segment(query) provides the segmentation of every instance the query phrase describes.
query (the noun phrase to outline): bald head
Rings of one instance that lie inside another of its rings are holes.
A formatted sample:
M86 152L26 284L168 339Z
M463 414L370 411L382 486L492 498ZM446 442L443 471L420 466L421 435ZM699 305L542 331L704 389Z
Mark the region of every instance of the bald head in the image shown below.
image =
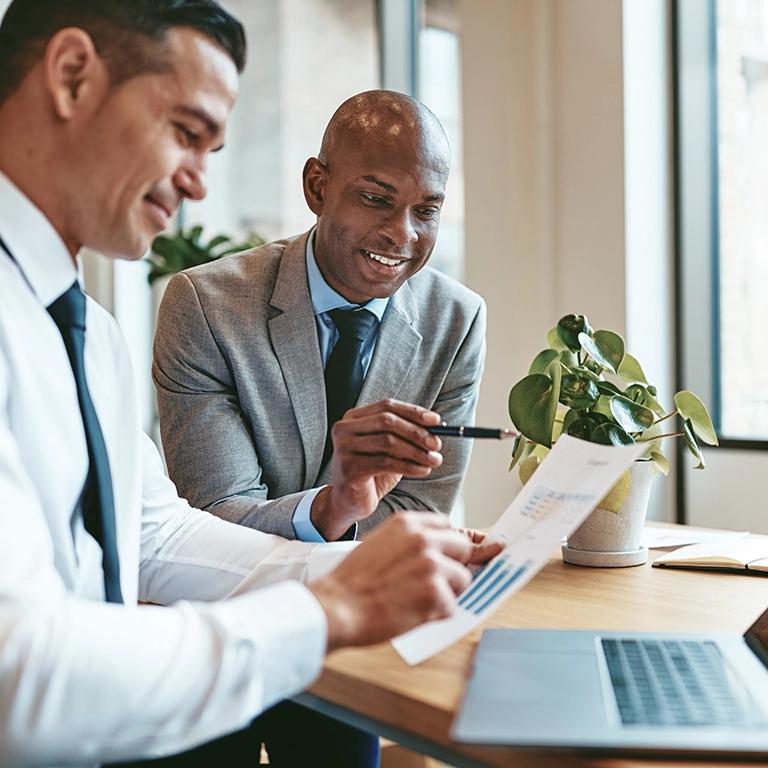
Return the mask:
M362 304L373 298L388 298L426 264L435 245L450 163L450 151L445 132L436 117L421 103L406 95L390 91L376 90L359 94L344 102L334 114L324 134L319 157L308 159L303 173L305 199L317 218L314 240L315 260L328 285L350 302Z
M446 173L450 162L450 148L444 129L436 117L424 104L405 94L386 90L372 90L355 95L343 103L333 115L323 135L319 158L325 165L332 164L336 155L347 152L351 148L369 146L373 143L386 144L399 151L408 150L445 164Z

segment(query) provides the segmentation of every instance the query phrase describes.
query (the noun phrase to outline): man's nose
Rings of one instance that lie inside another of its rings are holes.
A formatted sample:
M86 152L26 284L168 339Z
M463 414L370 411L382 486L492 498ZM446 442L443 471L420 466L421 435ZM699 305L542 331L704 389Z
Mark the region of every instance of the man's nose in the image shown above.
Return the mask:
M386 237L393 245L400 248L405 246L418 240L418 234L413 222L410 210L396 210L392 211L380 228L380 233Z
M201 200L207 195L207 168L205 159L194 159L196 160L185 163L178 171L175 178L175 182L177 187L185 198L193 200Z

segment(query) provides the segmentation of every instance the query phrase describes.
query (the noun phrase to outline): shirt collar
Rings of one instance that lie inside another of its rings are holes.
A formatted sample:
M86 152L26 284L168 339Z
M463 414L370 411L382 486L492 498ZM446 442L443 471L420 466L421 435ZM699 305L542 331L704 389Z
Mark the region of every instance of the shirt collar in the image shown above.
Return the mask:
M313 245L315 233L314 227L307 240L306 257L309 290L315 316L337 308L350 309L359 306L351 303L328 285L321 272L316 262ZM364 307L370 311L381 321L389 302L389 298L372 298Z
M0 170L0 236L7 246L29 284L44 306L48 306L68 289L78 277L78 271L62 239L44 214ZM0 258L8 257L0 248Z

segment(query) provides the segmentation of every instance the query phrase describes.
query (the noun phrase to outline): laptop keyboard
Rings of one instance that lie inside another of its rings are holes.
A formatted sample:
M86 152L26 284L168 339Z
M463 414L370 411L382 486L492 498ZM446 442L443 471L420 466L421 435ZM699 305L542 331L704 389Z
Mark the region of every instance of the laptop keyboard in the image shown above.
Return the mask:
M719 649L715 643L706 641L645 640L626 639L601 639L603 649L623 725L689 726L694 727L721 725L750 727L764 725L765 720L743 685L729 674Z

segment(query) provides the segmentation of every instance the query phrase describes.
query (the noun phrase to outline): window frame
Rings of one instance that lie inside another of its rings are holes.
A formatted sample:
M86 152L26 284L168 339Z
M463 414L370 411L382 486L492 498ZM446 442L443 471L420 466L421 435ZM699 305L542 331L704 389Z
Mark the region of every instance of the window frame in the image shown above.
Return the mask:
M722 436L722 410L719 272L720 267L717 56L716 0L673 0L673 87L675 219L676 347L678 351L675 374L677 388L694 390L707 402L712 404L711 410L721 449L768 451L768 440ZM678 509L684 509L684 490L678 489ZM709 268L701 270L702 252ZM701 327L707 328L707 334L701 334Z

